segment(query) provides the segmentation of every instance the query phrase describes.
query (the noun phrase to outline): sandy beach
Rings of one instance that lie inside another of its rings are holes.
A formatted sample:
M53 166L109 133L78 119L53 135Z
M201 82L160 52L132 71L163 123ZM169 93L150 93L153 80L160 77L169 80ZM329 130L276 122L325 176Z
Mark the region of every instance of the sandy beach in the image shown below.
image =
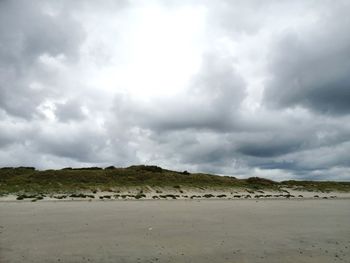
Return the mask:
M98 202L77 201L37 202L0 202L0 263L21 262L196 262L350 262L350 200L321 200L185 200Z

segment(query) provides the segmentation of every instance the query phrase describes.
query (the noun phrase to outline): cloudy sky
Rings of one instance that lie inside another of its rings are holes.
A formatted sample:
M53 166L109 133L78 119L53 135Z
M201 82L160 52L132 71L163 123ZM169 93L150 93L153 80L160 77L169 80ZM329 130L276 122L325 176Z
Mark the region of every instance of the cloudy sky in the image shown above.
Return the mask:
M244 0L198 1L157 0L71 1L17 1L1 0L0 5L0 166L35 166L41 169L71 166L127 166L133 164L152 164L171 169L208 172L242 177L261 176L277 180L291 179L350 180L350 1L340 0L248 1Z

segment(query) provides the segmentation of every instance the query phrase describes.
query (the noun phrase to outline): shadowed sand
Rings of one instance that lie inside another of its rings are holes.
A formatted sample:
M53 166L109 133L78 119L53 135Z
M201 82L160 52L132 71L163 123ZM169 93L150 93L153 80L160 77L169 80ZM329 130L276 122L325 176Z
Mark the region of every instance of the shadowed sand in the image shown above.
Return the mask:
M122 262L294 262L350 262L350 200L344 200L193 200L175 200L173 201L133 201L111 202L81 202L77 201L65 202L0 202L0 262Z

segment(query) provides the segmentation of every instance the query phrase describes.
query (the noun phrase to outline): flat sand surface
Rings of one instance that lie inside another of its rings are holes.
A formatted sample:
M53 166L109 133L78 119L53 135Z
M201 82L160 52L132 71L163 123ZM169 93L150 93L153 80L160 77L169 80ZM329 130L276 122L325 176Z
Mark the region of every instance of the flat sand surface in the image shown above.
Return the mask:
M176 200L172 201L96 201L20 202L0 202L0 263L15 262L187 262L199 263L214 262L318 262L350 262L350 200L200 200Z

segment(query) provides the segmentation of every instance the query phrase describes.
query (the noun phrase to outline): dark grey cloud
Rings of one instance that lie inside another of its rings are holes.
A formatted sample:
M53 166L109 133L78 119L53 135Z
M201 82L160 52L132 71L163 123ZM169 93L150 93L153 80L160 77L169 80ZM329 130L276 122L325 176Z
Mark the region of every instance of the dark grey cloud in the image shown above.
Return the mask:
M268 138L259 138L260 134L253 139L241 142L239 147L238 147L237 151L245 155L258 157L267 158L278 156L291 152L297 151L299 149L301 141L300 140L288 140L287 136L280 136L277 134L270 134L270 136L267 134L263 134L264 137L267 135Z
M82 28L68 13L62 12L64 10L55 10L56 14L51 14L42 6L40 1L0 1L0 90L1 94L0 99L0 107L10 114L18 117L29 118L33 117L37 112L37 106L50 96L54 96L60 92L50 85L56 76L55 72L50 72L41 64L44 57L55 59L59 56L63 57L68 60L73 60L78 59L78 48L84 36ZM35 83L41 83L42 89L35 89Z
M57 129L43 129L38 135L36 146L38 147L40 152L45 152L56 156L74 159L83 162L99 162L100 159L96 153L100 152L106 145L106 141L104 134L91 128L85 126L85 129L72 127L68 125L61 125L57 128L61 129L58 132Z
M59 121L64 122L73 121L77 121L82 120L86 117L83 111L83 106L76 100L69 100L63 103L56 103L55 106L55 114Z
M349 114L350 110L350 74L350 62L349 58L350 50L350 39L349 32L350 22L346 14L350 8L350 4L347 2L340 1L328 12L320 15L316 24L312 25L306 25L304 29L297 31L293 30L283 33L277 43L275 48L271 50L271 63L270 67L271 79L267 84L265 91L265 101L270 105L280 108L301 106L323 114Z

